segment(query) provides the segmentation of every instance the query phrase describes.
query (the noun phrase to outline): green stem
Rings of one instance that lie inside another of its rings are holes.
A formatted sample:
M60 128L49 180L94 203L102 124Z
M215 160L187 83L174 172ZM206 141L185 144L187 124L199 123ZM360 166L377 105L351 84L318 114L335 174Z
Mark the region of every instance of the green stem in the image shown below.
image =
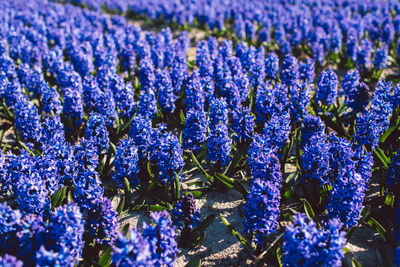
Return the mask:
M14 117L12 113L10 111L7 106L3 101L2 104L2 105L6 113L6 117L7 115L8 120L12 120Z
M131 123L135 116L132 116L129 120L122 128L119 132L124 132Z
M124 176L124 181L125 187L124 189L125 193L125 197L124 195L125 199L124 206L123 210L125 210L129 208L131 203L131 191L128 179L125 177Z
M3 148L2 149L2 150L3 155L8 147L12 147L8 144L4 144Z
M298 130L297 127L291 134L290 138L290 142L285 152L282 163L282 167L281 168L283 172L285 164L287 161L289 154L293 147L294 143L297 138L297 134Z
M377 150L372 151L374 152L374 153L384 166L387 170L388 166L385 161L381 156Z
M103 174L107 173L110 163L111 157L111 150L110 148L106 156L106 160L103 167L101 171L101 174Z
M117 123L116 127L117 125L116 134L118 135L120 131L120 120L118 114L116 114L116 125Z
M19 140L17 141L19 146L26 150L27 152L33 156L35 156L34 152L33 152L21 141Z
M0 144L1 144L3 139L4 133L4 129L1 129L0 132Z

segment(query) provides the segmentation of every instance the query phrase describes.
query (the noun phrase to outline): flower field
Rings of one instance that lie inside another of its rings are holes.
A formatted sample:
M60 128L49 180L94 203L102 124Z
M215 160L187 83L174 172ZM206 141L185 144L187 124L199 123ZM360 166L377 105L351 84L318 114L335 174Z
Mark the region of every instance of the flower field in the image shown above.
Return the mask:
M400 266L400 1L392 0L273 0L139 0L3 0L0 6L0 266L347 266Z

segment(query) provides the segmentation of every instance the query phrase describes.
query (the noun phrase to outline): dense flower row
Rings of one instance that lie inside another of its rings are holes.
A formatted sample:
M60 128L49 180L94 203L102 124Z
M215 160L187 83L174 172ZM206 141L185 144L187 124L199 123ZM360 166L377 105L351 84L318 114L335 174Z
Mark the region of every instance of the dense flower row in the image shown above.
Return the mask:
M261 42L270 42L271 40L280 45L280 49L284 53L290 52L301 44L308 44L312 51L315 60L321 62L331 53L336 53L342 50L348 58L352 58L360 68L369 69L372 65L380 70L386 67L388 51L391 42L395 40L400 29L400 4L396 1L322 1L318 0L308 1L277 1L267 2L259 0L255 1L236 0L232 1L212 1L200 0L192 1L170 0L166 1L154 0L148 1L128 0L103 0L99 1L87 0L65 0L71 3L82 4L99 11L103 6L108 10L116 11L122 13L131 13L144 15L151 19L163 19L169 22L175 22L181 25L198 23L207 25L211 29L222 30L229 26L240 39L257 40ZM374 48L374 41L380 41L381 45ZM399 51L400 45L396 45L395 51ZM232 26L227 23L233 21Z

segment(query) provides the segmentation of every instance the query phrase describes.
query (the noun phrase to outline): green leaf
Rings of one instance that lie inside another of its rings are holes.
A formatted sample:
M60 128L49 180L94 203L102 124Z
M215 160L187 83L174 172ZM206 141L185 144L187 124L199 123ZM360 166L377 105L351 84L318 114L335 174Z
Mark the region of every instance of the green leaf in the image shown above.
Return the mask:
M229 189L234 188L234 181L225 175L221 173L216 173L215 178L216 178L226 185Z
M195 61L193 60L188 60L187 63L189 67L189 68L193 69L193 68L195 65Z
M129 120L122 128L119 132L120 132L120 133L125 131L131 123L132 121L135 117L135 116L136 115L132 116Z
M342 103L343 104L340 104L337 111L339 116L344 115L342 114L346 111L347 107L346 104ZM339 119L341 119L340 117Z
M201 257L199 255L195 255L197 256L192 257L189 262L184 266L186 267L200 267L201 265Z
M345 67L349 69L353 69L355 65L354 61L350 58L347 59L349 60L345 63Z
M275 251L279 252L275 248L280 249L282 242L281 243L284 233L281 233L280 235L276 237L274 241L258 256L259 259L265 258L271 251Z
M298 213L298 211L294 210L296 209L290 208L288 210L292 216L293 215L294 215Z
M117 210L118 216L120 217L123 211L123 210L125 203L125 197L121 197L121 200L118 205Z
M118 113L115 113L116 128L117 130L116 129L116 134L118 135L120 131L120 119L118 115Z
M115 143L114 145L111 141L109 144L110 144L110 150L115 156L116 152L116 148Z
M279 266L282 267L283 265L283 256L282 249L279 247L276 252L276 254Z
M294 173L290 173L287 177L286 176L285 183L290 186L292 184L296 181L298 177L298 173L296 172L292 172Z
M392 194L388 193L385 198L385 205L391 207L393 207L394 199L394 198Z
M231 232L234 237L238 239L238 241L244 245L247 250L251 251L251 244L241 235L236 231L222 215L223 214L219 213L219 216L224 224Z
M243 153L243 149L242 149L238 151L234 154L234 156L232 160L227 167L223 173L224 174L230 175L240 162L241 158L242 160Z
M130 225L128 222L126 225L125 224L121 232L125 234L125 236L127 236L128 237Z
M184 125L185 125L185 116L182 110L181 109L180 114L181 124Z
M388 62L393 63L391 64L396 65L397 64L396 60L393 56L389 55L388 56Z
M382 236L383 239L386 240L386 235L387 231L386 230L376 219L372 218L370 218L367 223L369 226Z
M385 154L383 150L379 147L376 148L376 149L381 156L383 160L384 160L387 165L388 165L390 164L390 160Z
M172 210L174 208L172 204L168 202L166 203L167 209L168 210Z
M103 266L105 267L106 266L110 266L111 260L111 251L112 251L111 247L107 247L107 248L102 255L99 260L98 264L103 267Z
M125 176L124 178L125 190L128 192L130 192L130 185L128 180Z
M196 182L191 182L187 183L187 189L190 190L196 190L207 189L209 188L205 182L201 181L194 181Z
M380 143L384 143L387 138L399 125L399 119L395 126L394 125L385 131L380 137L379 141Z
M352 260L352 267L362 267L362 266L354 257Z
M56 207L56 205L58 202L63 190L63 187L60 187L53 195L51 199L51 204L52 208Z
M33 152L27 147L25 143L20 140L17 141L17 142L20 147L27 151L30 155L34 157L35 156L34 152Z
M3 139L4 133L4 129L0 129L0 144L1 144Z
M151 210L149 211L164 211L166 208L162 206L158 205L150 205L149 209Z
M63 187L62 190L62 192L60 196L56 205L56 207L61 206L64 201L66 195L67 187Z
M309 111L311 115L315 116L316 115L314 110L313 109L309 104L307 107L307 108Z
M250 99L249 109L252 110L254 95L254 91L252 87L253 86L250 86L249 101Z
M244 197L242 198L247 198L248 193L249 195L249 190L246 188L245 187L241 181L235 180L234 181L234 186L235 190L236 190Z
M148 173L151 178L154 178L154 174L152 172L150 162L149 160L147 163L147 169Z
M380 79L378 78L382 75L383 69L380 70L378 70L375 74L374 72L373 78L378 79Z
M209 181L213 182L213 178L206 172L199 162L196 157L193 153L192 151L191 153L191 157L193 161L198 168Z
M352 227L347 231L346 238L347 240L351 240L350 239L352 235L355 231L361 224L365 222L366 219L370 216L371 212L371 207L369 204L368 206L363 208L361 212L361 217L359 221L358 220L358 225L354 227Z
M285 189L284 196L287 200L288 199L292 196L292 193L290 189L286 190Z
M7 116L9 120L13 119L14 118L14 114L10 112L9 108L7 106L3 100L2 103L3 109L4 109Z
M182 148L183 146L183 131L181 131L179 137L179 143L181 146Z
M388 166L386 162L382 157L377 150L375 150L373 151L376 156L384 166L387 170Z
M304 198L303 203L304 209L306 214L308 218L314 220L315 216L315 214L309 202L305 199Z
M186 195L190 193L192 193L195 198L200 198L201 197L203 193L200 191L190 191L192 192L188 192L184 194Z
M73 199L72 190L69 190L67 198L67 202L69 203L73 201Z
M201 236L205 231L208 226L212 223L215 217L215 214L211 214L205 219L197 226L192 230L192 236L195 237Z
M175 173L175 195L176 199L180 199L180 183L178 174Z

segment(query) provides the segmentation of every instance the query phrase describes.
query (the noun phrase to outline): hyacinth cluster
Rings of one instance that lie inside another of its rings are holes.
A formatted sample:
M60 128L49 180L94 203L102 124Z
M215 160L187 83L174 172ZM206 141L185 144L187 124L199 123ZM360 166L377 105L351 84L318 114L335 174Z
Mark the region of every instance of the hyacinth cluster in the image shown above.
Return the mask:
M310 58L306 58L308 59L304 62L300 62L299 69L299 78L305 82L306 84L310 84L314 81L315 73L315 65L314 61Z
M276 149L275 144L268 134L260 135L256 134L253 138L252 142L249 148L249 161L252 177L250 184L250 191L247 197L247 202L244 208L245 214L245 218L243 223L244 227L244 232L252 236L256 244L261 246L265 237L276 231L278 224L278 219L280 215L280 194L282 175L279 160L275 153Z
M248 156L249 154L249 164L251 172L253 179L260 179L272 182L274 184L278 187L280 187L282 177L279 160L274 151L274 149L268 141L263 135L255 135L249 149Z
M231 140L228 135L228 127L224 123L220 123L216 125L210 132L207 142L207 157L210 161L215 163L217 167L215 168L219 169L223 167L227 166L230 160L231 144Z
M113 243L115 239L117 234L118 222L118 215L115 209L112 205L111 200L105 197L101 197L92 201L88 206L87 222L86 229L89 234L94 240L97 244L107 244L109 245Z
M151 257L150 246L148 242L137 229L132 229L129 233L129 239L120 232L114 244L113 249L113 254L112 259L116 266L149 266L152 264Z
M7 254L3 255L5 256L0 257L0 262L2 266L9 267L21 267L23 266L23 262L19 260L15 257L11 255Z
M111 265L173 266L178 250L176 239L200 242L204 232L193 241L192 231L201 221L194 196L207 198L211 190L227 188L239 191L246 202L243 208L243 236L256 244L260 254L274 235L284 232L283 259L284 266L340 265L345 241L343 231L358 226L370 180L379 173L388 177L382 189L389 199L398 197L399 133L400 84L395 85L389 80L399 57L400 5L394 1L271 1L233 1L123 0L7 1L0 2L0 115L1 119L0 144L0 266L83 266L104 263L110 256ZM200 27L207 37L192 38L192 33L165 28L147 32L128 21L141 16L178 25ZM130 229L128 237L120 233L119 217L126 216L127 211L165 210L151 214L152 222L139 229ZM294 215L294 226L278 227L280 219L291 218L289 211L302 212L302 200L308 200L318 217L331 219L321 228L301 214ZM384 217L385 227L400 224ZM372 218L381 216L373 210Z
M369 88L364 82L360 81L360 76L359 72L356 68L355 70L351 70L346 73L341 84L343 90L346 96L346 102L349 107L353 109L353 112L359 112L363 110L367 106L369 98Z
M233 139L236 142L248 142L252 137L255 125L255 118L254 114L251 113L249 108L248 107L244 107L241 109L234 109L232 113L232 117L233 121L231 126L234 132Z
M365 190L363 178L360 174L349 168L341 171L336 178L332 185L333 188L331 194L329 203L327 207L330 218L339 218L343 222L345 227L348 228L356 226L361 215L362 205L365 194Z
M305 214L298 213L294 215L293 224L288 226L284 234L284 239L283 248L284 252L283 259L283 266L341 266L344 255L343 249L346 243L345 232L341 230L341 223L335 219L329 220L325 226L321 229L318 229L316 224L313 220L309 220Z
M196 208L196 201L193 194L190 193L184 196L183 196L181 201L176 203L172 212L172 219L174 223L178 228L182 230L182 239L189 238L190 233L200 222L200 210Z
M10 194L15 196L18 208L22 213L27 214L34 213L40 215L47 215L50 210L50 196L56 191L59 186L58 181L58 173L56 161L50 157L35 158L31 157L28 153L23 151L19 156L13 155L7 155L3 158L1 182L3 194Z
M224 29L230 27L238 38L252 40L257 39L262 42L269 42L273 39L275 43L280 44L282 52L290 52L292 48L304 42L308 43L315 55L316 59L324 58L329 52L337 53L345 43L347 56L356 58L358 51L364 51L359 48L358 41L366 37L374 41L378 40L385 44L390 44L399 28L398 18L392 17L389 10L398 8L398 2L375 2L367 3L356 1L349 3L344 3L336 1L331 1L325 6L317 1L303 1L299 3L295 3L284 1L278 1L267 3L257 0L250 3L242 0L236 0L228 3L221 0L211 2L200 0L189 2L173 0L163 1L149 1L144 4L138 0L118 1L103 0L99 1L83 0L85 1L69 0L67 2L79 4L83 3L92 8L98 10L103 6L110 10L123 13L129 12L146 16L151 19L162 18L168 22L174 22L181 25L201 23L206 25L211 29ZM233 24L224 22L233 20ZM288 23L282 22L283 17ZM344 36L350 36L347 40Z
M163 212L155 212L151 213L151 224L143 223L143 227L142 232L136 229L129 230L129 238L120 233L117 238L113 246L112 257L113 263L117 266L173 266L177 251L177 244L175 240L175 233L169 213L165 211Z
M131 127L130 130L129 135L134 141L134 142L138 149L139 158L141 159L148 158L150 144L152 143L152 134L154 131L152 127L152 121L148 118L138 115L139 116L135 116L131 123Z
M247 197L247 203L244 209L245 216L244 225L244 232L253 236L254 240L257 245L262 245L265 237L272 233L277 229L280 212L279 208L280 200L280 195L279 188L271 181L264 179L257 178L251 182L250 192Z
M96 148L97 146L98 154L107 152L109 147L109 135L108 131L106 127L106 122L105 120L100 114L92 113L87 123L87 125L85 129L85 135L86 139L91 140L93 140L93 144Z
M371 170L373 163L372 158L370 153L346 140L332 135L327 139L325 132L325 128L320 120L316 117L312 116L307 116L304 122L301 138L303 153L301 157L302 177L305 180L317 180L319 186L328 185L332 186L327 207L329 217L339 219L347 229L357 225L363 206L364 197L372 174Z
M389 118L392 112L393 107L391 93L393 91L391 82L387 82L383 80L378 82L378 83L373 94L370 108L361 112L357 114L355 135L354 137L358 144L367 146L373 149L378 146L379 138L389 126Z
M273 85L269 83L265 83L260 85L255 96L255 108L254 108L256 115L256 123L261 124L265 123L274 114L279 115L288 111L288 89L285 84L277 83Z
M132 138L128 138L121 141L119 146L118 146L114 161L115 171L113 178L121 188L124 186L124 181L125 177L128 180L130 187L134 188L138 185L140 181L138 176L139 170L140 172L139 165L139 160L138 151L134 141Z
M36 107L30 104L28 99L21 97L16 101L14 109L15 109L15 117L16 115L15 126L21 139L26 142L32 142L39 141L41 137L42 132L41 131L40 117L38 116L38 112Z
M301 133L301 141L300 145L303 151L301 158L302 180L318 180L320 185L323 185L329 182L327 176L330 170L329 161L329 145L326 138L325 130L325 126L319 117L308 115L304 118Z
M74 266L81 256L84 245L83 237L84 231L84 220L78 206L71 204L56 208L50 215L48 224L47 225L42 216L33 214L23 215L17 210L12 209L5 203L0 204L0 235L5 242L1 245L3 256L1 261L5 264L15 263L17 265L3 265L5 266L32 265L36 263L40 266L62 265L69 266Z
M184 140L183 148L192 150L197 153L201 148L205 142L207 137L207 120L206 113L201 109L199 110L193 109L187 111L186 115L185 124L185 128L183 132Z
M329 161L329 153L328 155L329 146L326 140L322 137L314 137L316 138L311 138L310 143L304 146L303 153L301 157L302 177L305 180L317 180L319 183L319 185L323 185L329 182L327 176L330 170Z
M174 181L175 175L179 175L184 165L183 151L179 142L178 138L174 135L170 133L161 133L158 142L161 142L158 144L154 144L154 148L151 152L151 159L157 167L158 171L158 177L159 181L165 184L168 182ZM182 179L182 177L179 178Z
M319 78L318 83L318 89L317 89L315 97L315 101L319 102L323 105L330 106L334 101L337 95L338 78L337 77L335 73L332 69L328 69L330 70L324 71L322 72Z

